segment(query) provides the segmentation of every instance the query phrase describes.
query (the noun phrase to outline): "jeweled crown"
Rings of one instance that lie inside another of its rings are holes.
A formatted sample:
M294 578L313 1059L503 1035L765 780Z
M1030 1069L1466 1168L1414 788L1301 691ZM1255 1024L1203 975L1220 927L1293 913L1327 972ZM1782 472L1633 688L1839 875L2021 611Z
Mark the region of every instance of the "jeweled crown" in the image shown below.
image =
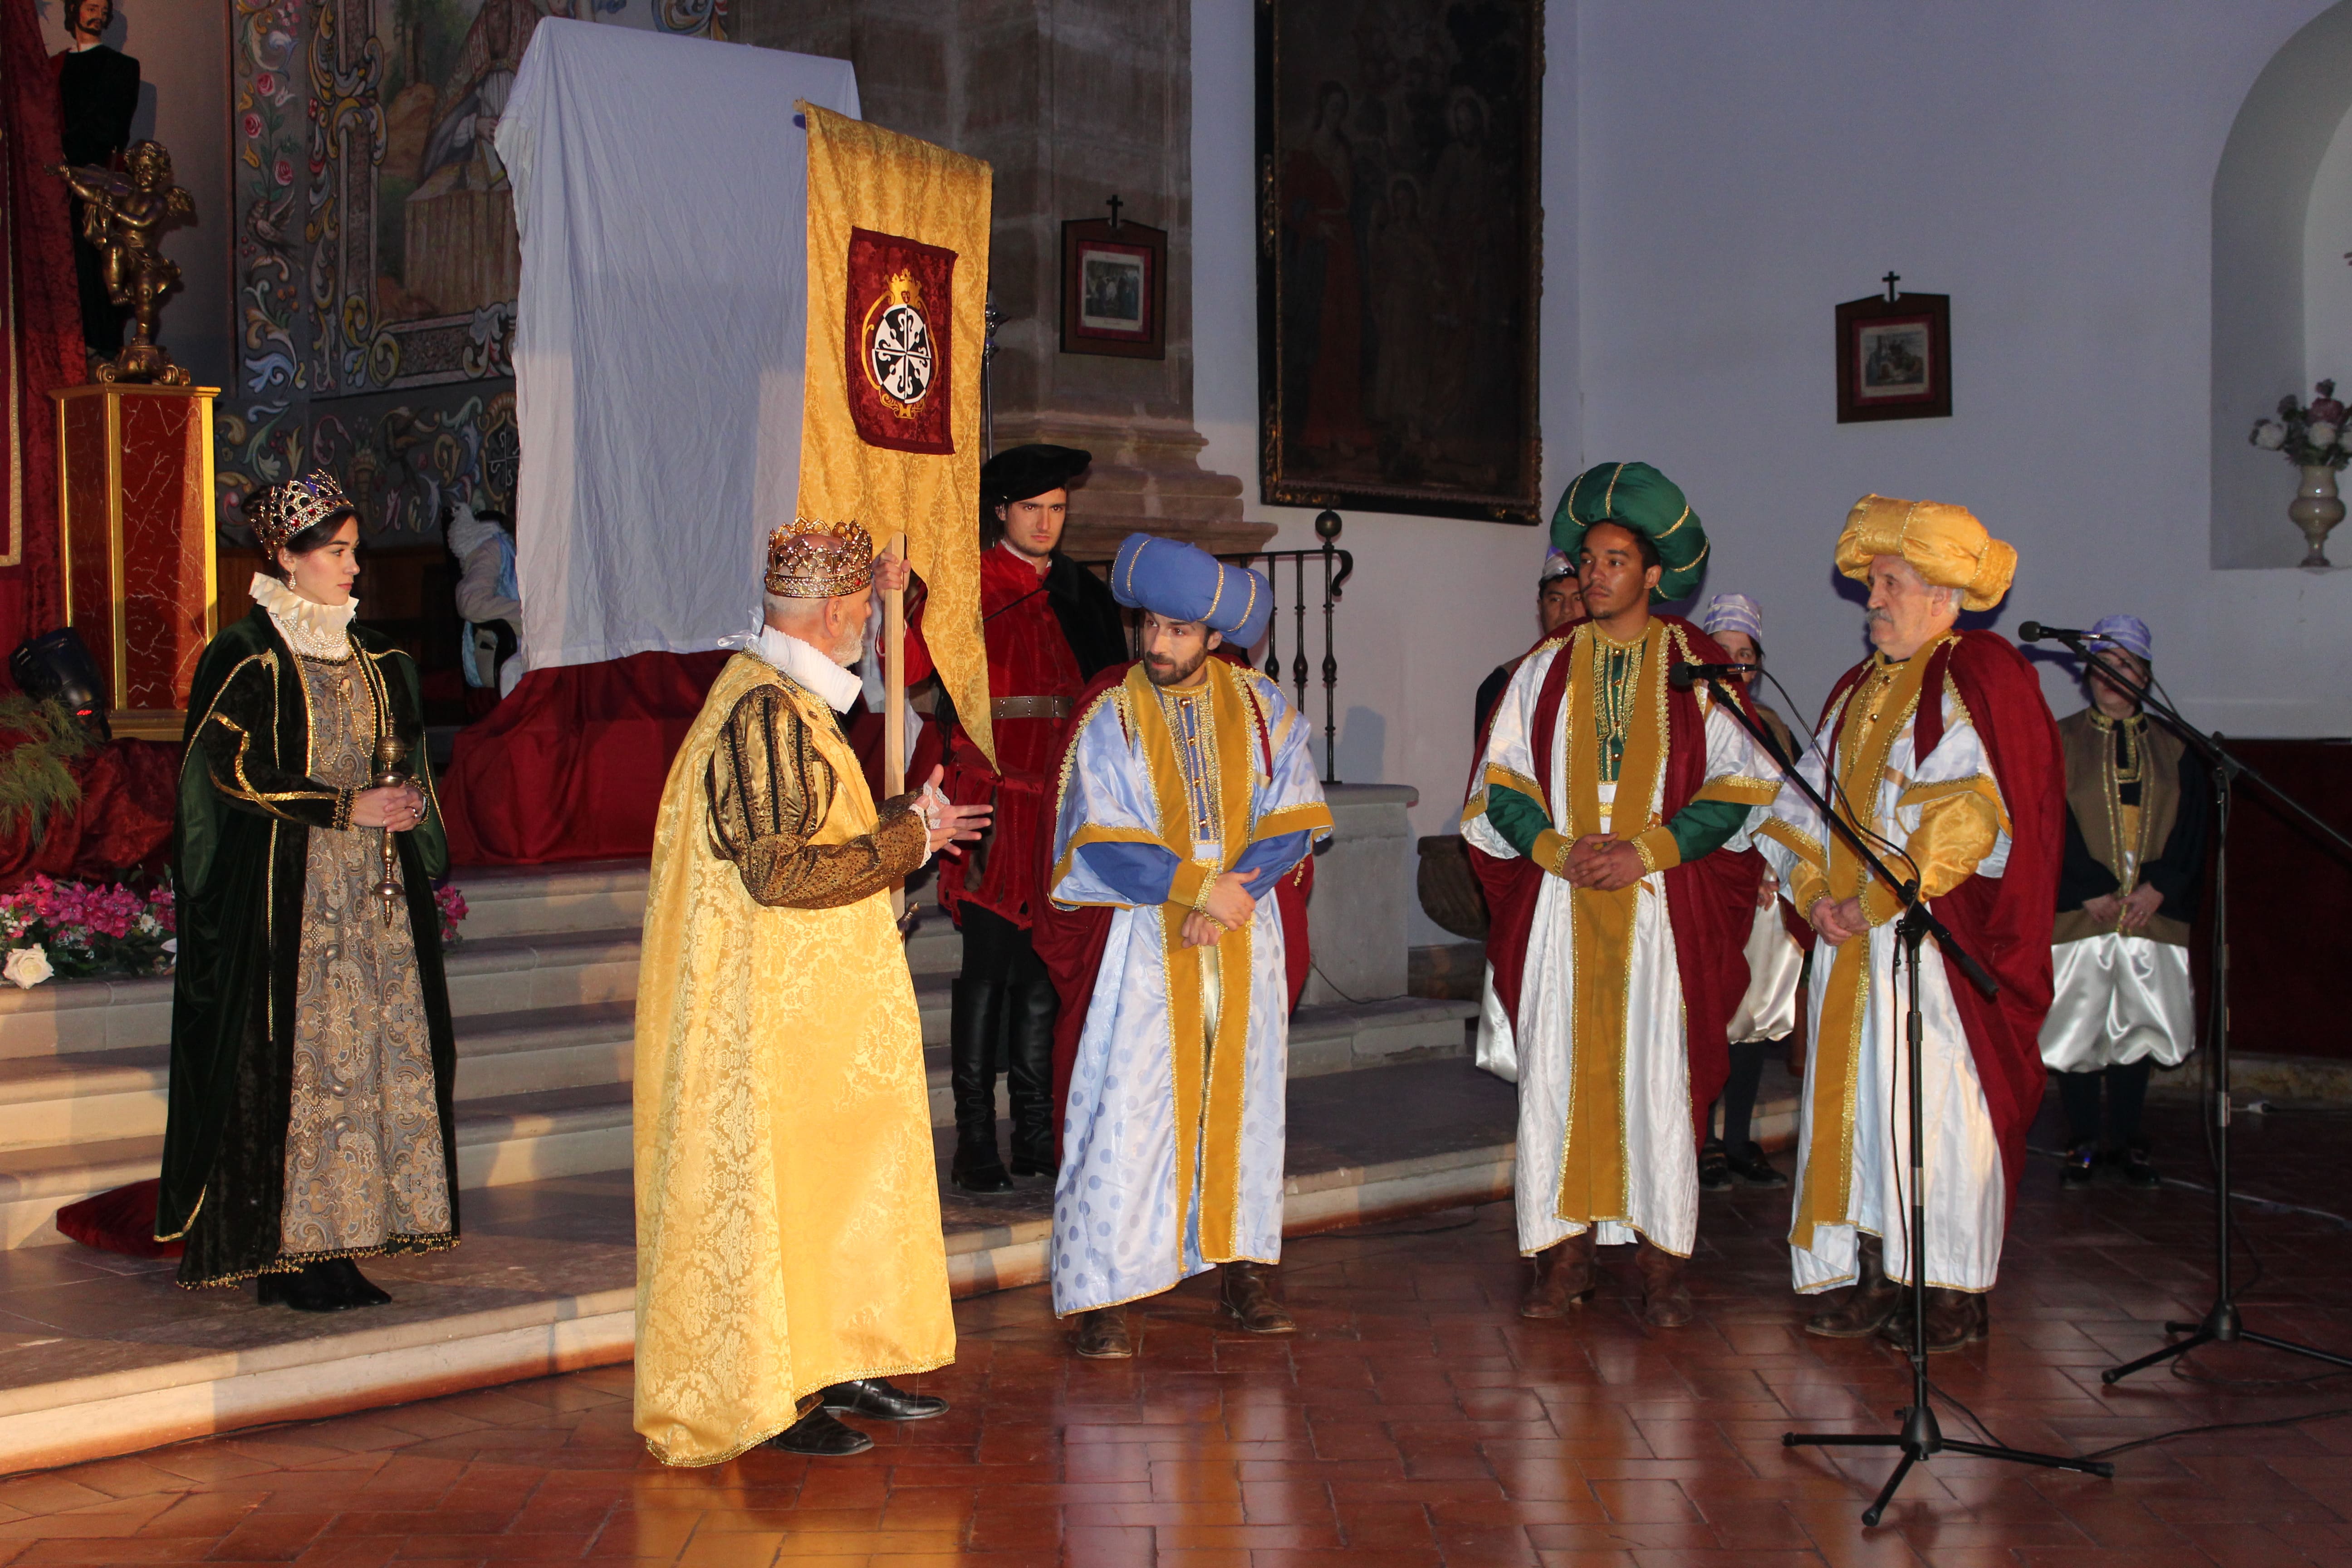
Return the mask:
M247 521L268 557L304 529L357 512L333 477L321 469L268 488L247 505Z
M871 535L864 525L852 519L835 522L797 517L793 522L774 530L770 536L764 584L768 592L789 598L828 599L855 593L871 584L875 554Z

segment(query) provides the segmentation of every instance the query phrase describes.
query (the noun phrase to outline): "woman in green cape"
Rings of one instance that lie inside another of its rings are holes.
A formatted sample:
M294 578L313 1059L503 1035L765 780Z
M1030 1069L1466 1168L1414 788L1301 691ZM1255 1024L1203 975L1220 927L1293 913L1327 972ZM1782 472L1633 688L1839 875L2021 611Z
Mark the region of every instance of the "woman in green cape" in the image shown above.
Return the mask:
M185 1243L178 1280L190 1288L257 1278L261 1302L325 1312L389 1300L352 1262L362 1256L449 1247L458 1238L452 1090L454 1050L431 879L446 869L446 841L426 767L415 665L380 635L353 624L357 514L331 477L317 473L271 488L247 509L268 568L253 579L254 609L207 645L194 676L173 850L178 929L169 1110L155 1235ZM377 745L389 736L402 743L417 784L371 785ZM385 835L396 847L398 894L379 896Z

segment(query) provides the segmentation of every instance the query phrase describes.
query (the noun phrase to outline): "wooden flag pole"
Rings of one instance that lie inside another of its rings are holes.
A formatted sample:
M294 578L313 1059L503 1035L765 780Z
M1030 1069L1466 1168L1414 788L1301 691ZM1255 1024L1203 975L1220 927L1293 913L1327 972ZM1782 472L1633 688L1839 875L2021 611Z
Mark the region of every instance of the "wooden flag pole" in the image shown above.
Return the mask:
M906 794L908 761L905 740L906 686L905 672L905 612L903 590L889 589L883 592L883 637L885 688L884 784L886 799ZM908 900L903 882L892 889L893 920L903 921ZM893 559L903 559L907 550L905 531L893 532L887 553Z

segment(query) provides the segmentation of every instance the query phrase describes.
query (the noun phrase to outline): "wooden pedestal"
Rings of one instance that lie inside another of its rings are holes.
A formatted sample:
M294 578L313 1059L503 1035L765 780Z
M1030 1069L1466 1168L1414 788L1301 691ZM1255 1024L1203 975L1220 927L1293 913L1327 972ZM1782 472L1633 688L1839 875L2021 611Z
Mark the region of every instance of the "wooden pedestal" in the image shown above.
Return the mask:
M216 628L212 388L93 383L58 390L61 530L67 621L82 637L107 683L110 723L117 736L177 740L184 729L187 699L199 654Z

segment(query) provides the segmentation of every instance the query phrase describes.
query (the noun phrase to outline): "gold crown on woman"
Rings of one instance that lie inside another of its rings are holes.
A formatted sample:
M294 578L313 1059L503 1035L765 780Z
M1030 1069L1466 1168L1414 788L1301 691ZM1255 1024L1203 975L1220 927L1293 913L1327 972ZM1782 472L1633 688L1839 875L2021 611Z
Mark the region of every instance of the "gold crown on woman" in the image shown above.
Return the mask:
M788 598L827 599L855 593L871 584L875 551L869 531L855 519L835 522L797 517L792 523L775 529L770 536L764 584L768 592Z
M268 488L248 502L246 510L247 523L266 554L271 555L292 537L318 524L357 513L334 478L324 470L319 470Z

